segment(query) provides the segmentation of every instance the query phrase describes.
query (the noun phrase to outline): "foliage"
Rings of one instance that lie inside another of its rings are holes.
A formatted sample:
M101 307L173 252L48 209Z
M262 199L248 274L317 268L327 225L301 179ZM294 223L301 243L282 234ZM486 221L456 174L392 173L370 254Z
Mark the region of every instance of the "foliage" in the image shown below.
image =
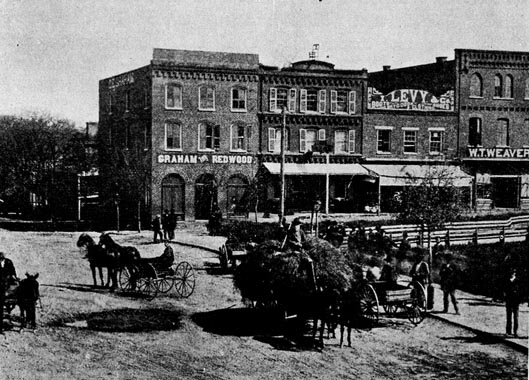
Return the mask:
M280 240L284 238L284 232L280 226L276 223L258 223L246 220L240 220L224 219L220 224L220 226L214 230L210 230L210 235L226 236L226 237L230 236L238 241L239 243L244 245L251 241L257 243L261 243L267 240Z
M311 278L307 255L313 260L316 284L325 295L333 297L343 294L349 289L353 271L343 254L327 242L323 240L314 238L307 241L305 253L293 252L279 252L280 243L276 241L266 241L256 247L248 256L247 260L238 267L234 276L234 284L240 290L242 297L264 305L274 305L278 304L287 309L297 307L299 300L304 299L315 291Z
M447 222L457 220L465 209L461 189L454 186L454 177L445 169L435 171L431 170L426 176L415 183L411 183L413 179L409 178L410 183L402 191L400 199L396 200L397 204L398 214L397 220L404 223L410 223L420 225L428 231L440 228Z
M83 170L87 170L94 164L94 159L84 148L84 135L68 120L56 119L49 116L35 115L29 117L7 116L0 117L0 168L2 179L0 186L0 197L11 207L27 212L31 211L30 194L34 194L36 201L42 206L48 208L44 216L53 218L57 209L64 204L64 197L71 184L67 183L73 175L75 184L76 174Z

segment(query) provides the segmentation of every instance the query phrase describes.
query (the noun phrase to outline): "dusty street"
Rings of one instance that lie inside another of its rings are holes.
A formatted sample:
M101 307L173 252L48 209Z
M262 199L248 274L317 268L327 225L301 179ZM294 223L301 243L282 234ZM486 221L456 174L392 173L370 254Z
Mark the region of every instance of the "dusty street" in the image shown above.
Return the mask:
M337 338L327 340L323 352L289 346L282 337L273 335L273 329L242 305L229 275L216 274L204 263L213 256L208 252L174 245L177 261L188 260L197 269L197 286L191 298L181 300L173 293L149 301L89 287L92 281L87 261L83 260L75 243L79 233L25 233L0 230L0 247L13 261L21 278L26 271L40 273L42 307L39 311L39 327L35 332L19 330L17 320L13 329L1 337L0 379L302 379L527 379L527 356L498 343L483 340L472 333L428 318L416 328L404 319L382 319L381 326L368 331L353 331L353 347L339 349ZM163 251L163 244L150 244L150 233L115 235L117 243L136 246L144 257L158 255Z

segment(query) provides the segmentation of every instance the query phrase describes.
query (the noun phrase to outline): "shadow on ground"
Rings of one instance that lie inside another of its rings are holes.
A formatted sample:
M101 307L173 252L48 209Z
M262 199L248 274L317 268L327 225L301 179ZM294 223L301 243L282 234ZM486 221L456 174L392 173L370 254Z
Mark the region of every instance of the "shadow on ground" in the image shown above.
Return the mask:
M143 332L176 330L180 328L183 314L182 310L178 309L154 308L141 309L123 308L125 309L110 310L83 314L79 314L74 317L57 320L52 324L57 326L66 327L82 328L96 331L115 332Z

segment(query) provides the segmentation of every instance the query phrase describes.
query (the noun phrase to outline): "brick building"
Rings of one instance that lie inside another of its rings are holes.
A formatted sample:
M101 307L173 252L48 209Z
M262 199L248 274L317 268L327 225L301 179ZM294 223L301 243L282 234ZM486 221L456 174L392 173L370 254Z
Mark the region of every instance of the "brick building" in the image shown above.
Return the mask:
M366 190L359 178L366 177L367 171L358 163L362 153L361 140L367 90L367 70L338 70L330 63L312 59L293 63L290 67L280 68L261 65L260 74L260 103L259 114L260 162L266 184L264 198L267 211L277 212L280 194L280 169L281 129L284 121L286 126L285 141L285 172L287 211L306 211L312 209L317 198L322 202L322 210L329 212L351 212L366 200Z
M495 51L455 49L456 81L459 97L459 133L457 137L459 153L465 167L475 177L475 208L483 210L494 208L518 208L529 209L529 52Z
M207 219L215 203L225 212L232 201L238 204L237 210L242 210L250 180L255 176L258 145L257 121L258 81L258 55L250 54L154 49L152 62L147 66L100 81L100 145L105 147L101 162L101 173L107 184L104 198L108 205L120 202L124 220L133 220L138 205L148 217L172 209L182 219ZM145 176L143 193L141 197L117 182L117 177L128 170L137 177ZM117 173L115 163L120 160L125 163Z

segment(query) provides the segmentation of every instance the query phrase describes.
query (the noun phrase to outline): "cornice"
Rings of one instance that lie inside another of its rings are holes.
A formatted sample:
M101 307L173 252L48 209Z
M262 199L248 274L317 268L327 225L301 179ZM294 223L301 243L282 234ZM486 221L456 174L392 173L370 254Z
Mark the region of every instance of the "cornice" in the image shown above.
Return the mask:
M360 125L362 121L362 115L357 115L344 116L338 115L328 115L316 114L312 115L302 114L286 114L286 123L289 125L344 125L351 126ZM258 113L258 119L264 123L273 124L281 124L283 119L283 115L276 113Z
M367 82L367 78L363 78L346 76L330 76L332 75L313 76L307 73L304 75L280 75L276 74L270 75L261 75L262 82L269 85L288 86L326 87L328 86L350 88L355 87L360 87Z
M259 82L259 77L255 71L247 70L229 70L214 68L186 67L180 67L160 65L155 65L152 70L152 78L165 78L183 80L188 80L223 81L250 82Z

